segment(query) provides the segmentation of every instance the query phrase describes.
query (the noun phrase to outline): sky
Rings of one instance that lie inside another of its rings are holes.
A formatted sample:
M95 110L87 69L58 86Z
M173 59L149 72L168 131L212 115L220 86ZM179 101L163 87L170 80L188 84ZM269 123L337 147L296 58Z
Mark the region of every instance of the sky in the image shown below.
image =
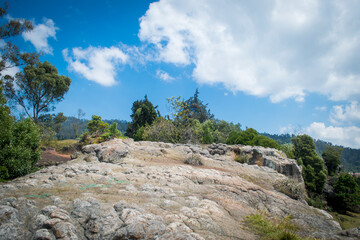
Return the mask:
M132 102L147 97L164 116L168 113L167 98L180 96L185 99L190 98L198 87L200 98L209 108L216 118L241 124L243 129L247 127L255 128L258 132L308 134L312 137L348 147L360 148L360 0L305 0L299 1L277 0L258 0L254 1L240 0L161 0L157 1L135 0L109 0L105 1L83 0L31 0L9 0L9 18L23 18L33 21L34 30L16 38L14 42L24 51L42 53L41 60L48 61L56 67L61 75L69 76L72 80L71 86L63 101L56 105L56 112L63 112L68 116L76 116L77 109L82 109L88 119L93 115L99 115L104 119L115 119L130 120Z

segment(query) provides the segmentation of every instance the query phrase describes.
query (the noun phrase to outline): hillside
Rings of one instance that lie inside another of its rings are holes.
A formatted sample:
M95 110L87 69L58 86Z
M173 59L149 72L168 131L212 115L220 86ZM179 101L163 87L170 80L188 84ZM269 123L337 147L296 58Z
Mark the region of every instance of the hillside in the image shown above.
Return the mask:
M343 149L341 157L341 163L343 167L343 171L350 172L360 172L360 149L354 149L337 145L333 145L332 143L323 141L321 140L315 140L316 149L317 153L321 156L322 152L325 150L326 146L334 146L343 148ZM291 143L291 138L295 136L296 135L284 134L279 135L275 134L271 134L263 133L262 134L275 140L282 144L287 143Z
M245 222L246 216L261 212L274 219L291 215L291 223L298 227L297 234L303 237L315 237L319 239L356 239L360 237L358 229L342 231L338 223L324 211L308 206L304 200L305 194L301 172L295 161L288 159L280 152L274 149L245 146L231 146L223 144L214 144L207 146L173 144L150 142L135 142L131 139L117 139L99 144L85 146L81 152L73 155L74 160L58 166L47 167L37 172L0 185L1 198L0 203L0 233L8 239L175 239L256 239L260 238ZM243 164L233 161L237 155L246 158L249 164ZM190 164L184 164L185 159Z

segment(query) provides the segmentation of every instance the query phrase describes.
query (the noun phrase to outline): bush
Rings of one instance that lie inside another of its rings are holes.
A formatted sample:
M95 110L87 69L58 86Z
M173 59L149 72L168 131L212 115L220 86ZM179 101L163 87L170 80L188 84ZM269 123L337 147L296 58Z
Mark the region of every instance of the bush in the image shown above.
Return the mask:
M243 131L234 131L230 133L228 138L226 142L228 144L238 144L254 146L259 146L273 148L280 150L281 150L281 148L279 144L274 140L268 137L261 135L257 134L259 133L254 129L250 128Z
M108 131L110 139L111 138L122 137L122 133L117 129L118 125L118 123L114 122L109 126Z
M305 191L304 185L296 180L288 178L284 180L282 180L277 182L274 186L277 191L281 192L290 197L293 199L297 200L304 199Z
M93 137L97 137L101 136L105 132L109 125L107 123L103 122L101 117L99 116L93 115L92 118L93 119L89 121L87 125L87 129L88 129L91 136Z
M90 144L92 143L92 139L89 133L90 132L85 132L80 135L80 139L79 141L80 143L84 143L85 145Z
M204 164L203 163L200 156L196 155L191 155L191 156L185 159L184 163L187 164L196 166L200 166Z
M4 180L9 179L13 179L30 173L36 169L35 164L39 161L41 157L40 144L40 135L39 130L36 124L30 119L26 119L16 123L12 122L8 126L11 132L7 144L2 145L0 150L1 154L0 161L1 171L1 178Z
M160 117L156 119L152 125L148 126L144 129L143 136L144 140L151 141L161 142L178 143L180 140L180 133L173 122L173 121L165 119L165 118Z
M244 155L240 154L242 155L236 155L234 159L234 161L244 164L244 163L248 163L249 162L249 158L248 155Z
M334 186L335 200L334 208L335 208L340 211L353 210L356 206L360 205L360 189L355 180L350 174L346 173L341 173L337 181Z
M246 221L247 224L255 233L260 235L261 239L278 240L288 239L289 240L299 240L303 239L298 236L295 232L298 228L293 224L289 221L293 218L289 215L279 219L274 218L271 220L263 213L254 214L246 217Z
M311 206L315 207L316 208L323 209L324 207L323 200L322 196L318 195L317 196L310 198L307 199L307 203Z

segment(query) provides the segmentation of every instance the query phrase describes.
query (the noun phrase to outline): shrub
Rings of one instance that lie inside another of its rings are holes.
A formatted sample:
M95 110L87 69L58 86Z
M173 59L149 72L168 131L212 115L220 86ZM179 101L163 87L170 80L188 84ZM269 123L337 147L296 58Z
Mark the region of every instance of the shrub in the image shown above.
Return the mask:
M158 117L154 122L152 125L148 126L144 129L143 136L144 140L160 142L178 143L180 140L180 133L178 129L176 127L173 121L169 120L166 119L162 117Z
M259 135L258 133L255 129L249 128L244 131L234 131L230 133L228 138L226 142L228 144L240 144L254 146L259 146L273 148L281 150L281 148L279 144L274 140L270 138L263 135Z
M1 145L0 150L1 154L0 159L1 173L1 177L3 180L8 179L13 179L27 174L35 170L35 164L39 161L41 156L40 145L40 135L39 130L37 126L32 119L26 119L15 123L11 122L9 126L10 131L11 135L7 137L9 137L7 144Z
M194 155L192 155L189 157L185 159L184 163L187 164L196 166L200 166L204 164L203 163L200 156L196 155L192 154Z
M281 192L295 200L304 199L305 189L304 190L304 185L296 180L288 178L287 179L276 182L276 183L274 186L277 191Z
M90 132L85 132L80 135L80 139L79 141L80 143L84 143L85 145L90 144L92 143L92 139L89 133Z
M323 209L324 207L323 200L322 196L318 195L317 196L310 198L307 199L307 203L311 206L315 207L316 208Z
M117 129L118 125L118 123L114 122L109 126L108 131L110 139L111 138L122 137L122 133Z
M93 115L92 118L93 119L89 121L87 125L87 129L88 129L91 136L93 137L97 137L101 135L105 132L108 127L108 124L102 121L102 118L99 116Z
M0 182L4 180L9 178L9 174L7 168L4 166L0 166Z
M275 218L271 220L263 213L253 214L254 215L246 216L245 220L247 224L255 233L260 235L262 239L266 239L273 240L277 239L280 240L284 239L295 240L299 240L303 239L298 236L295 232L298 228L293 224L289 221L293 218L289 215L279 219Z
M234 159L234 161L244 164L244 163L248 163L249 161L249 157L248 155L244 155L240 154L242 155L236 155Z
M335 202L334 207L339 210L342 211L351 210L355 208L356 206L360 205L360 189L355 180L350 174L346 173L341 173L337 181L334 186L335 200Z

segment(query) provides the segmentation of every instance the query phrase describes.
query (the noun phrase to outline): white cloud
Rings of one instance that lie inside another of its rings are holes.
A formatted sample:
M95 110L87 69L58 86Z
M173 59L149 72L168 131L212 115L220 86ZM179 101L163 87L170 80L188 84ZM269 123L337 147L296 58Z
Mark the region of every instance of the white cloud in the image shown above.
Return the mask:
M197 82L211 85L222 84L229 90L233 92L241 91L251 95L270 98L272 102L278 102L286 99L293 98L297 101L304 101L306 94L310 92L323 94L334 100L355 100L359 98L360 92L360 69L357 64L360 60L360 27L358 13L360 6L360 1L322 1L310 0L298 1L278 0L274 1L200 0L195 1L189 0L161 0L151 4L147 12L140 20L139 39L153 47L156 53L153 57L158 61L185 66L193 66L193 77Z
M324 112L325 110L326 112L327 108L326 106L317 106L316 105L315 110Z
M354 101L350 103L351 104L345 106L341 105L334 106L332 111L331 112L330 117L330 121L334 124L344 124L348 123L353 124L360 123L360 106L358 102Z
M1 76L9 75L10 76L15 77L16 73L20 72L20 68L16 66L13 67L4 69L1 73Z
M166 72L162 70L158 69L156 72L156 76L162 80L166 82L170 82L174 80L174 77L171 76Z
M360 148L360 128L355 126L345 127L338 127L330 126L326 127L325 123L319 122L315 122L305 129L305 132L314 138L323 140L328 141L335 144L353 148Z
M56 32L59 28L55 27L53 20L49 19L44 19L44 23L42 24L35 25L33 30L32 31L23 33L22 35L25 41L30 41L35 47L38 52L42 52L48 54L52 54L53 49L52 48L49 44L48 42L48 38L51 38L56 39Z
M62 52L65 59L69 64L68 68L73 71L81 75L88 80L96 82L104 86L112 86L116 84L115 78L117 73L116 66L128 63L129 57L120 49L116 47L112 47L108 48L104 47L93 47L91 46L85 49L79 48L72 48L72 54L69 55L69 50L65 48Z

